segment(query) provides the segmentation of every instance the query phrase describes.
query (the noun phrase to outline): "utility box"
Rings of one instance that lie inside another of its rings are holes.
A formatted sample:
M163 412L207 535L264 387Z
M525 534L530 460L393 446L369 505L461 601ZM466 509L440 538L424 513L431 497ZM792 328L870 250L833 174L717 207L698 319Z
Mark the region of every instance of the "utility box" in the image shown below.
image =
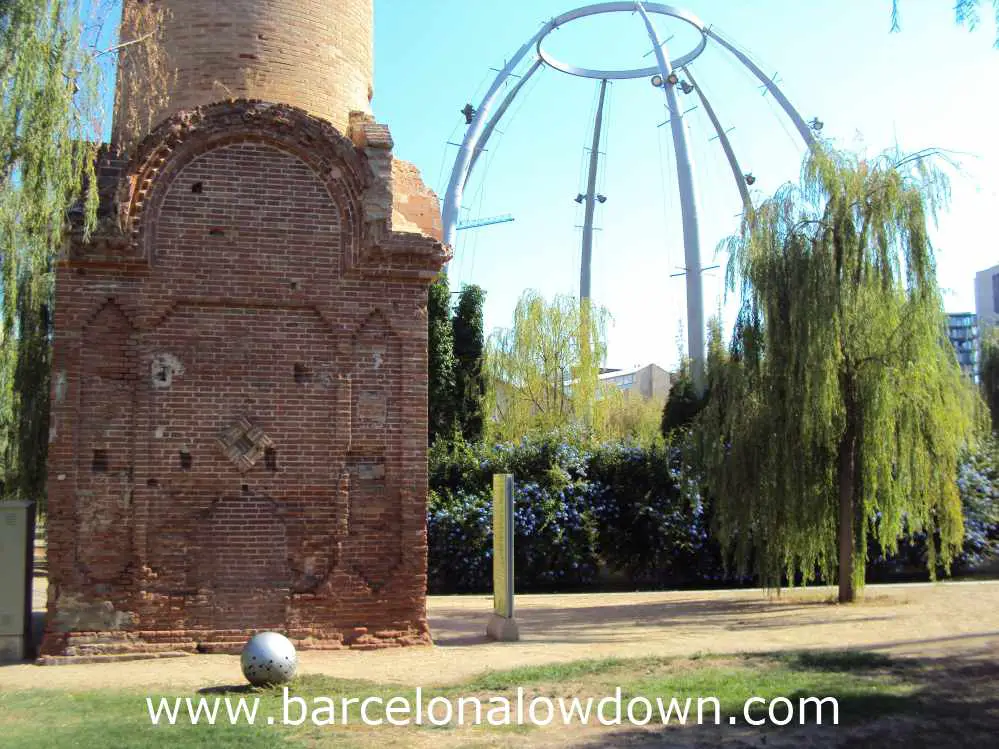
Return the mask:
M25 659L31 651L32 571L33 565L35 504L29 501L0 502L0 663L16 662Z

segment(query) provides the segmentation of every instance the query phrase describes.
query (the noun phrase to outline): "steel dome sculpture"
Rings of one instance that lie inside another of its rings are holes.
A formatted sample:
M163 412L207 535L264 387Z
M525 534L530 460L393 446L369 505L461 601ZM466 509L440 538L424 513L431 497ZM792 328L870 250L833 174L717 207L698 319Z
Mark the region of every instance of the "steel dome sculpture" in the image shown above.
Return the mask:
M464 190L480 156L496 128L528 80L545 66L569 75L601 81L601 92L595 124L587 193L576 199L585 204L580 290L580 299L588 299L594 208L604 198L595 191L596 164L606 81L648 78L665 94L677 167L685 262L688 352L695 386L701 392L704 384L704 320L700 237L694 175L684 118L675 89L688 93L695 91L721 145L747 212L753 208L747 185L756 179L742 170L726 132L689 67L711 43L717 43L747 68L776 100L809 149L817 143L816 133L823 125L816 119L807 124L770 76L764 73L747 55L688 10L663 4L633 0L629 2L607 2L576 8L550 20L515 53L497 75L478 106L465 108L468 128L453 166L442 208L444 243L454 247ZM600 70L577 67L556 59L544 47L545 40L555 30L581 18L616 13L638 13L657 57L655 66L620 70ZM694 28L700 37L694 48L674 56L657 32L653 18L658 16L679 20ZM501 91L514 73L533 54L533 62L501 99Z

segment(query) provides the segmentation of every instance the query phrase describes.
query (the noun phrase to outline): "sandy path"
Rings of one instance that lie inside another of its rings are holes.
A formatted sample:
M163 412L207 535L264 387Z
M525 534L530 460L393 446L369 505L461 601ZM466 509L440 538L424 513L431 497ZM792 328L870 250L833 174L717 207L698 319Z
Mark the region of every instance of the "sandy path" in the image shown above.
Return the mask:
M414 686L451 684L489 670L597 657L680 656L696 653L730 653L812 648L865 648L901 655L936 655L950 653L999 657L999 581L869 586L863 602L850 606L830 605L831 588L785 592L779 601L757 591L677 592L519 596L517 601L521 643L488 643L482 634L492 599L485 596L429 598L429 613L436 647L366 652L301 652L300 671ZM236 656L208 655L110 664L51 666L20 665L0 667L0 690L35 688L68 689L102 687L187 689L242 682Z

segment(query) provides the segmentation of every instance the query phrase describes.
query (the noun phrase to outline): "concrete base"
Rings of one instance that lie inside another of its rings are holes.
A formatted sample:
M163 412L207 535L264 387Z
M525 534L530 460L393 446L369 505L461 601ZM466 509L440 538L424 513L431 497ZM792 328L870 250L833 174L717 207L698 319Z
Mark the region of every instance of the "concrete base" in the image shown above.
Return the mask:
M0 635L0 664L17 663L23 661L27 655L25 648L24 636L18 635Z
M515 618L509 618L500 616L494 613L490 617L486 629L487 636L494 640L502 642L513 642L519 640L519 630L517 622Z

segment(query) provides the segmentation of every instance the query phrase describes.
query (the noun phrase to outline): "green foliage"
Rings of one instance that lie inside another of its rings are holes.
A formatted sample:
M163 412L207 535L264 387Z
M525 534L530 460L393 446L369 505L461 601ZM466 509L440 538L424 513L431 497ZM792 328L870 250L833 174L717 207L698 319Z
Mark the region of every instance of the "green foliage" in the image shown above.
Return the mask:
M516 307L512 328L495 332L488 342L485 361L487 403L487 438L496 441L518 441L530 435L567 431L592 444L617 440L649 446L659 438L663 400L646 399L599 380L600 368L606 354L606 325L610 314L604 309L582 305L572 296L557 296L550 302L531 289L523 293Z
M484 428L486 385L483 363L484 356L483 309L485 293L481 287L474 285L466 285L461 290L452 320L454 352L454 376L457 426L466 441L478 441L482 439Z
M435 592L467 592L488 590L491 584L492 520L491 486L493 473L512 473L516 476L514 503L514 566L518 590L546 590L572 588L592 581L596 571L593 531L588 516L589 501L579 450L556 434L511 445L470 445L457 438L449 444L441 439L430 451L430 499L428 511L429 588Z
M594 404L597 398L599 368L606 352L606 310L580 307L578 300L569 296L558 296L550 303L535 291L529 290L523 293L515 309L512 328L496 332L487 343L486 366L488 389L488 406L493 416L490 425L491 436L500 440L517 440L533 431L545 432L575 426L592 424Z
M591 439L597 443L618 442L637 445L650 446L660 441L661 420L664 404L661 398L646 398L639 394L625 391L612 384L600 383L592 410L593 414L591 430Z
M705 400L704 396L699 397L696 392L693 381L685 369L671 386L667 400L662 412L661 425L661 432L664 437L668 437L675 431L688 429L694 419L703 407Z
M962 540L961 500L955 483L959 454L973 431L974 396L960 372L947 341L927 223L948 195L946 181L931 165L927 153L905 158L886 156L871 162L843 153L817 148L804 162L801 187L787 186L761 205L739 235L728 240L730 285L741 289L742 306L729 351L725 351L719 331L713 329L708 359L710 399L698 419L697 440L704 482L717 501L717 536L744 570L751 560L764 585L779 586L783 579L834 579L838 559L842 601L853 599L853 586L862 584L869 532L879 548L891 554L904 530L939 529L937 541L928 547L928 565L948 567Z
M12 450L6 457L5 463L9 468L4 478L5 488L11 495L39 500L44 508L49 426L49 386L51 362L50 317L48 302L52 294L47 288L43 292L42 301L38 301L29 279L23 278L18 294L18 330L16 362L14 368L13 391L18 394L18 417L12 426L16 430L15 439L7 443Z
M682 472L680 450L660 442L642 448L615 444L603 445L589 455L587 476L594 487L591 509L597 530L596 542L601 557L611 569L623 572L632 585L675 586L693 584L708 585L723 581L725 575L718 547L709 537L707 509L699 497L687 498L681 490Z
M993 431L999 433L999 329L992 329L983 336L980 375L980 383L983 397L988 407Z
M955 16L955 21L958 25L965 26L971 31L975 30L980 22L980 8L983 0L955 0L954 6ZM900 0L892 0L892 32L899 31L901 27ZM992 0L993 9L997 27L999 27L999 0ZM999 50L999 29L994 46Z
M961 498L964 518L965 534L961 555L957 561L963 569L967 569L994 557L999 551L999 444L994 437L985 440L975 449L968 451L961 461L957 482Z
M450 302L450 290L446 274L441 273L429 288L428 307L428 366L429 440L432 445L439 437L450 437L453 432L455 415L455 374L454 341L451 321Z
M440 439L450 439L456 434L466 440L475 441L482 438L484 423L485 378L483 371L483 316L482 311L485 294L480 287L472 285L463 286L456 309L452 311L450 299L451 294L447 276L442 272L430 287L428 302L429 440L432 445Z
M97 216L97 183L94 172L97 144L101 141L102 103L116 72L119 52L127 49L131 64L125 81L116 87L120 123L133 129L153 116L128 95L143 86L149 108L162 104L170 77L158 36L164 10L154 3L118 3L102 0L80 4L77 0L7 0L0 4L0 249L3 310L0 331L0 449L4 492L37 499L44 512L45 463L48 439L48 398L51 338L49 324L53 308L53 267L70 225L85 238L95 227ZM120 31L120 44L101 50L107 28Z
M999 452L994 438L988 438L962 456L957 477L957 485L961 499L965 534L961 550L954 558L953 569L956 573L967 573L995 558L999 550ZM906 532L893 555L886 555L873 544L868 545L868 579L874 581L896 579L926 578L928 571L928 542L938 537L940 531L934 528L932 532ZM937 575L946 571L938 564Z
M599 564L630 585L711 584L722 580L721 556L707 533L707 515L700 501L691 502L679 491L678 451L660 443L645 447L614 444L591 448L566 434L533 435L517 443L470 445L460 440L436 442L430 452L430 498L428 512L429 585L431 592L488 592L491 582L492 521L491 482L493 473L512 473L515 477L515 571L518 590L551 590L593 585Z
M72 0L12 0L0 6L0 182L0 244L3 308L0 335L0 436L4 493L44 501L44 471L48 434L49 312L52 308L52 265L67 228L67 210L83 196L82 228L89 231L94 226L96 211L96 182L93 178L94 145L83 140L92 123L88 118L97 108L97 82L99 73L93 57L82 44L81 7Z

